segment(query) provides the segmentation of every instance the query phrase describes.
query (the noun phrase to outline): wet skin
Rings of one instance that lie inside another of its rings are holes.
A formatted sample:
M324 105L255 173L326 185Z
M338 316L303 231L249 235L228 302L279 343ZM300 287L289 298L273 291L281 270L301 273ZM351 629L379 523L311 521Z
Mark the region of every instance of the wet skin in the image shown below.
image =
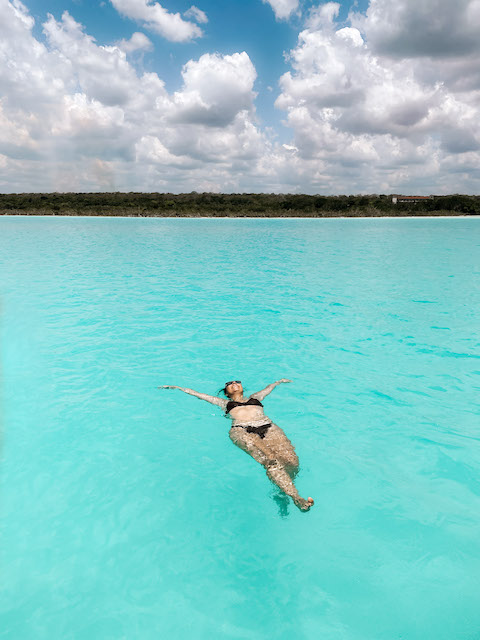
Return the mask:
M229 414L233 421L229 435L233 443L250 455L265 468L268 477L275 484L287 495L291 497L297 507L303 511L309 510L314 503L312 498L305 499L300 496L294 484L294 479L299 469L299 461L292 444L280 427L270 421L263 411L263 407L256 405L240 406L232 408ZM228 399L238 402L245 402L252 397L262 401L278 384L292 382L286 379L281 379L262 390L244 398L242 383L237 381L232 382L224 389ZM175 388L212 403L225 409L227 401L217 397L199 393L192 390L176 386L166 385L161 388ZM264 438L255 433L249 433L242 426L258 426L271 423L271 427L267 431Z

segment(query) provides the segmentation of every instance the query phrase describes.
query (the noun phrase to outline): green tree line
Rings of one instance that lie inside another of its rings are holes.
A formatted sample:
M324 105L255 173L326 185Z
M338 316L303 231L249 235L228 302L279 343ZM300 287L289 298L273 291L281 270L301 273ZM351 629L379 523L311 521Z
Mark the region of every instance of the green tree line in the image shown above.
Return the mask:
M480 215L480 196L460 195L435 196L417 203L412 202L393 204L391 195L343 195L331 196L291 194L225 194L203 193L174 194L168 193L46 193L0 194L0 214L63 215L158 216L277 217L332 217L339 216L360 217L364 216L447 215Z

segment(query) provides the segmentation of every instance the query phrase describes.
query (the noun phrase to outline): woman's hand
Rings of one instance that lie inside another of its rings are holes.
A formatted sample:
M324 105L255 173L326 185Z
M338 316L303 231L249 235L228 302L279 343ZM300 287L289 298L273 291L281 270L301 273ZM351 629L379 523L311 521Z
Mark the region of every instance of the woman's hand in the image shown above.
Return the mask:
M180 389L180 387L179 386L171 385L161 385L163 386L159 386L158 389L163 389L161 388L170 389Z
M277 382L282 383L290 383L293 381L288 379L282 378L284 379L282 379Z

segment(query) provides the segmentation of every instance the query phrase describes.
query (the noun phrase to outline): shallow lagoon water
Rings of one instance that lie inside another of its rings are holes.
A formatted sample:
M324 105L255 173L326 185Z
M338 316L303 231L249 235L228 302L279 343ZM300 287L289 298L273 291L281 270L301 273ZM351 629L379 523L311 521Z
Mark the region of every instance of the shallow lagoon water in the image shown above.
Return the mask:
M480 354L478 333L480 302L480 219L248 220L40 218L0 217L2 384L0 639L114 640L259 638L343 640L471 640L480 637ZM157 390L159 384L177 384L214 394L225 380L239 378L250 393L283 376L295 382L278 387L265 401L266 411L294 442L302 467L296 484L302 494L315 497L315 508L304 514L279 496L260 466L229 442L229 423L215 407L177 391Z

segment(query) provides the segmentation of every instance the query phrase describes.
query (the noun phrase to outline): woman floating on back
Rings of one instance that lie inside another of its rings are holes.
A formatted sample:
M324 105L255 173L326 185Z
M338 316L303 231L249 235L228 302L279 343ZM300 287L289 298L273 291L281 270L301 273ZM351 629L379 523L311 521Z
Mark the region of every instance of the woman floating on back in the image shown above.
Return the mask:
M229 433L231 441L250 455L266 469L267 476L286 494L292 498L296 506L306 512L315 503L311 497L306 500L299 495L293 481L298 471L299 461L292 444L281 428L269 420L263 410L262 401L278 384L292 382L286 379L282 379L267 386L262 390L252 394L246 399L243 395L243 388L241 382L237 380L227 382L222 390L228 398L222 398L197 392L191 389L170 385L164 385L160 388L177 389L222 408L232 418L232 426Z

